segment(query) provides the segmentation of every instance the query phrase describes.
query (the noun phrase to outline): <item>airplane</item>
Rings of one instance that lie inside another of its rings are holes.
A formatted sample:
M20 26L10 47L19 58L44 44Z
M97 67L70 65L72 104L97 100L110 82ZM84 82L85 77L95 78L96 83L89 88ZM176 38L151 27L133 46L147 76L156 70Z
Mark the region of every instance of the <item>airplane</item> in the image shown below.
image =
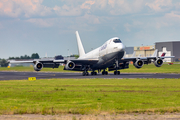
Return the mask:
M80 37L78 31L75 31L76 35L78 47L79 57L78 59L74 59L66 60L63 59L59 60L55 59L49 60L37 59L30 61L8 61L11 63L34 63L34 69L35 71L39 71L43 68L58 68L61 63L65 64L64 69L64 70L81 71L83 76L87 76L89 75L88 71L92 71L90 75L97 75L96 69L99 73L100 72L102 71L102 75L108 75L108 72L109 70L110 71L114 71L114 75L120 75L120 70L129 68L129 62L132 61L134 66L139 69L139 68L143 67L144 64L148 64L152 62L151 60L153 60L155 66L157 67L161 67L163 63L163 59L166 58L173 58L174 56L166 56L157 57L157 48L155 51L153 55L149 57L135 57L135 53L131 56L133 57L127 58L123 57L125 53L125 47L120 39L117 37L112 38L107 41L101 46L87 53L85 53ZM106 70L108 67L108 70Z

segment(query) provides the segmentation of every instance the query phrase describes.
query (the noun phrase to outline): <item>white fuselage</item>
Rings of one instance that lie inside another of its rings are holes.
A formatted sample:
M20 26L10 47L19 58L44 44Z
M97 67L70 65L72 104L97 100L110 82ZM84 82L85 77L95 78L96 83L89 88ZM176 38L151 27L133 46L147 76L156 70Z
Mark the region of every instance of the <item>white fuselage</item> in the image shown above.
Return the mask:
M121 40L120 39L116 37L114 38L113 38L107 41L101 46L89 52L78 58L79 59L97 59L101 60L96 64L98 65L94 65L97 67L102 66L103 68L103 64L104 65L108 67L108 63L110 66L110 63L112 63L113 60L117 58L120 59L124 56L124 45L120 42L121 43L116 43L112 41L116 39L117 39ZM103 63L105 63L106 61L106 64ZM107 62L108 60L109 62ZM122 54L119 54L120 53ZM116 56L118 57L115 57Z
M114 38L113 38L107 41L101 46L95 49L80 57L77 59L89 59L94 58L94 59L98 58L97 59L102 56L104 56L108 54L120 51L124 51L124 45L121 43L114 43L113 40L116 39L120 39L116 37Z

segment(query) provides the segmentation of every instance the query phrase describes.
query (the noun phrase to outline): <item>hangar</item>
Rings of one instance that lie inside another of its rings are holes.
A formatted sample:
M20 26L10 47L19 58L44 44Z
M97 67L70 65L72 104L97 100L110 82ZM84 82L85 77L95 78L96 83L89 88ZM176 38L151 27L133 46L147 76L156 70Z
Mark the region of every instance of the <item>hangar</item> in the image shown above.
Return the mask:
M167 42L156 42L155 45L156 49L158 49L159 53L160 56L164 51L166 54L166 56L175 56L175 58L169 58L165 59L166 61L164 62L171 62L180 61L180 41L171 41Z
M125 53L127 53L125 57L130 57L133 53L135 51L136 51L136 55L134 56L139 57L147 57L152 55L157 48L158 50L158 56L160 56L163 54L161 53L166 53L166 56L175 56L175 58L167 58L162 61L167 62L176 62L180 61L180 41L171 41L167 42L156 42L155 45L147 46L143 46L133 47L134 49L132 52L131 48L132 50L132 47L127 47L128 48L124 50L128 52Z

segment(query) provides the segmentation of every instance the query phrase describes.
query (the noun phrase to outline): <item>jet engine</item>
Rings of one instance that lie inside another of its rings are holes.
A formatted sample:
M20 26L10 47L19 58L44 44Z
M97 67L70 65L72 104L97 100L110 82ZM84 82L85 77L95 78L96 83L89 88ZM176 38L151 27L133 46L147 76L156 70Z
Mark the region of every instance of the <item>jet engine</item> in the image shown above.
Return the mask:
M159 58L155 61L154 60L154 65L157 67L161 67L163 64L163 60Z
M34 64L34 69L35 71L39 71L43 68L43 64L39 62L36 62L35 66Z
M141 68L144 64L145 63L141 60L139 59L134 62L134 66L137 68Z
M71 70L75 68L75 63L71 61L68 61L64 68L64 70Z

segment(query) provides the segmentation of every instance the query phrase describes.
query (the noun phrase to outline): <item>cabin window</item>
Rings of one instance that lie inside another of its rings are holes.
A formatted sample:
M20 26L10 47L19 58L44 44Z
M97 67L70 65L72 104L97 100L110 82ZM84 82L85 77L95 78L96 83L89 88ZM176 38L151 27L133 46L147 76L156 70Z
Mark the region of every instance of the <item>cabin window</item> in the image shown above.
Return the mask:
M122 43L120 39L114 39L113 42L116 43Z

